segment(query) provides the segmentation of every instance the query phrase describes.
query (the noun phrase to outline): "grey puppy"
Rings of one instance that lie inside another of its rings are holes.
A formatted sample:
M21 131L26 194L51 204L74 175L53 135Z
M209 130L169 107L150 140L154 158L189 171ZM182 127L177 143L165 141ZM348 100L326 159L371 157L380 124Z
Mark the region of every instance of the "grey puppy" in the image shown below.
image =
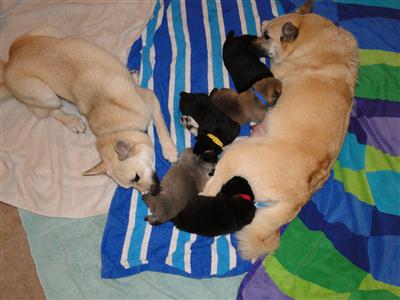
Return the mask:
M143 199L153 215L146 216L144 219L153 225L158 225L170 220L179 214L184 208L204 187L214 170L215 164L205 161L199 156L194 154L191 148L186 148L180 156L176 164L174 164L164 176L161 183L160 192L155 195L148 193L143 195Z

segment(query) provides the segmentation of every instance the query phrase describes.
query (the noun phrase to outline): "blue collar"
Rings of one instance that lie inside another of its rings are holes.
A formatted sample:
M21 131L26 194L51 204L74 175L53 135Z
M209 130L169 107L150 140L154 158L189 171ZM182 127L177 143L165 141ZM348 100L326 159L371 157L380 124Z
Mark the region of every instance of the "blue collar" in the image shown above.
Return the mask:
M272 107L264 96L256 90L254 86L250 88L250 91L260 100L262 104L266 106L268 108L272 108Z

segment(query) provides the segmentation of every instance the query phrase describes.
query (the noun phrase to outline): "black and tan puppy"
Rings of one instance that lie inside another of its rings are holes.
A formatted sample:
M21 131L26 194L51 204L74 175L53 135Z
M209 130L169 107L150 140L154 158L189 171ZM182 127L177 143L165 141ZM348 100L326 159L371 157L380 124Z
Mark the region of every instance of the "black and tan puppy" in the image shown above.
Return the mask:
M216 236L231 233L240 230L246 225L250 224L254 217L256 210L254 203L254 195L249 185L246 180L240 177L234 177L226 183L215 197L198 196L188 202L184 209L174 218L171 220L177 228L181 230L206 236Z
M181 92L180 105L179 107L182 114L181 123L193 133L196 137L196 142L193 151L195 154L199 154L204 160L212 162L217 162L218 156L222 151L223 147L233 142L233 140L240 134L240 125L232 120L229 116L215 106L212 102L209 95L200 93L196 93L190 94L185 92Z
M267 66L261 62L259 56L253 52L254 42L257 38L257 36L249 35L244 35L235 37L232 30L228 34L223 46L223 58L224 64L232 78L236 88L239 93L249 90L256 82L267 77L274 77Z
M278 99L282 89L282 85L280 81L272 77L268 77L257 82L247 91L239 93L232 89L223 88L221 89L214 89L210 94L213 104L228 115L233 120L241 125L253 122L258 123L262 121L267 111L273 107Z

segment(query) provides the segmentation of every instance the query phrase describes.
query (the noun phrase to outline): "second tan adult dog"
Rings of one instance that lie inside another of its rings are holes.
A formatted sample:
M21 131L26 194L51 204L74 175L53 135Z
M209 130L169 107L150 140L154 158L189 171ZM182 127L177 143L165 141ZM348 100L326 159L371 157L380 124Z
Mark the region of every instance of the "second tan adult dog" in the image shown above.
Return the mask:
M235 176L241 176L249 182L257 201L273 202L271 206L259 209L252 223L242 229L238 234L240 253L245 258L256 258L277 248L279 244L279 228L293 219L315 191L320 188L329 176L329 172L338 155L347 130L358 73L358 57L357 42L351 34L323 17L311 13L312 1L307 1L297 12L284 15L262 24L263 36L256 41L256 48L263 54L268 54L272 60L272 71L276 78L282 81L282 93L276 105L260 124L256 135L233 144L226 151L217 165L214 176L209 180L202 194L210 196L217 194L223 184Z
M154 121L165 158L172 162L177 161L177 150L171 139L163 119L158 100L153 91L139 87L133 82L128 70L120 62L104 49L81 39L63 37L50 28L42 28L29 33L17 39L10 47L9 60L4 67L4 82L2 86L2 93L6 91L22 102L36 115L41 118L52 116L73 131L78 133L86 131L86 127L82 120L61 110L62 103L60 97L75 104L80 112L87 116L89 126L97 138L96 144L101 160L97 165L84 172L84 176L105 173L115 180L123 188L133 187L143 192L156 188L159 183L152 163L154 154L153 145L146 131L150 121Z

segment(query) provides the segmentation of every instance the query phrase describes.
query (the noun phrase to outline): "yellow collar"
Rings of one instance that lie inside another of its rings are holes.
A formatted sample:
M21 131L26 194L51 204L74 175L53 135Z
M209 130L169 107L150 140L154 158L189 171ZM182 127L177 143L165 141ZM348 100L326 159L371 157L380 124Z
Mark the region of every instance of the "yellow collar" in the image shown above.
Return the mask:
M207 136L217 145L221 148L223 148L224 145L223 144L219 138L214 135L210 133L208 133Z

